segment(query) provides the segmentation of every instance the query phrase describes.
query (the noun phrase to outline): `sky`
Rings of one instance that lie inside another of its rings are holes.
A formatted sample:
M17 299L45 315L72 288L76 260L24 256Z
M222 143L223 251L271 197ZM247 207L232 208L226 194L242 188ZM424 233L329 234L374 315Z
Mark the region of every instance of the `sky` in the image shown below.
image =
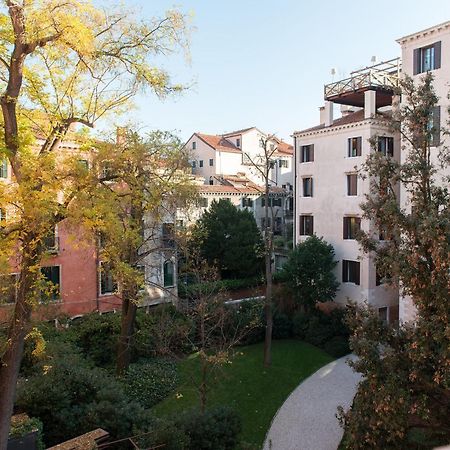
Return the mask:
M175 6L191 16L194 29L191 36L190 50L191 58L188 62L181 53L158 60L159 64L171 74L173 80L190 86L182 95L162 101L150 93L140 94L137 100L137 107L126 119L135 121L146 130L160 129L176 132L184 141L195 131L210 134L218 134L255 125L264 132L273 133L289 142L293 131L319 124L319 108L323 103L323 85L333 81L331 69L335 69L334 81L348 76L351 71L370 64L372 56L376 56L378 61L384 61L400 56L400 46L394 41L403 36L450 20L450 0L379 0L375 1L295 0L180 0L176 3L166 0L125 0L125 4L135 7L143 18L157 16Z

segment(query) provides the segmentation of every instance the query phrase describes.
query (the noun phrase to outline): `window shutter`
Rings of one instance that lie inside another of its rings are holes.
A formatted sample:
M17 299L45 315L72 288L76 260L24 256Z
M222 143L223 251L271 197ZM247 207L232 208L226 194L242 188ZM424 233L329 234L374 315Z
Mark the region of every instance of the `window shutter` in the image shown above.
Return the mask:
M348 239L348 228L347 223L348 219L349 218L345 217L343 219L343 239Z
M435 62L434 66L435 65L434 69L438 69L441 68L441 41L439 41L434 44L434 48L435 56L434 54Z
M357 175L353 175L350 177L351 181L351 191L352 195L357 195Z
M357 140L357 156L361 156L362 152L362 137L358 137Z
M420 73L420 49L414 49L413 58L413 75Z
M433 110L433 129L434 127L432 146L438 146L440 143L440 106L436 106Z
M354 277L355 283L356 285L360 285L360 263L358 262L356 262L353 264L354 268Z
M310 147L310 161L314 161L314 145L313 143Z

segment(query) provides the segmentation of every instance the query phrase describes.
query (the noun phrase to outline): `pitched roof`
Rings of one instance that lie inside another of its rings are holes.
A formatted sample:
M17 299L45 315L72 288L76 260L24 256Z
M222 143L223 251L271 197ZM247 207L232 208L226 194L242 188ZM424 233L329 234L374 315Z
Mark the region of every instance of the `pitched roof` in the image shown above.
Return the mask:
M327 128L328 129L335 127L349 124L363 121L365 120L364 115L364 109L357 111L344 116L333 121L332 125L326 128L324 123L310 128L299 131L295 131L294 134L299 134L314 131L316 131ZM390 116L390 114L386 112L378 112L375 117L381 119L386 118Z
M241 150L230 142L221 136L214 135L210 135L199 133L194 134L202 140L208 145L213 148L220 151L235 153L241 153Z
M277 145L277 148L276 153L282 155L287 155L292 156L293 154L293 146L285 142L280 140Z
M230 136L238 134L244 133L251 130L257 128L253 126L254 127L251 127L234 131L222 134L224 135L222 136Z

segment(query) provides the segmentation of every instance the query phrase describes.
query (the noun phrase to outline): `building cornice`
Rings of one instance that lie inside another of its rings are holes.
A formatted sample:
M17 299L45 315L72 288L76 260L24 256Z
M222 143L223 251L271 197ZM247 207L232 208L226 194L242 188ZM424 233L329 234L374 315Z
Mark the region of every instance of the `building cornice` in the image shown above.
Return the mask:
M302 132L294 132L293 135L295 137L303 137L316 135L333 133L342 130L346 129L357 128L368 125L375 125L382 126L382 122L378 119L365 119L365 120L348 124L343 125L326 127L315 130L308 131Z
M438 33L443 30L450 28L450 21L446 21L438 25L433 26L424 30L402 37L395 41L400 44L404 44L409 41L413 41L421 38L430 36L434 34Z

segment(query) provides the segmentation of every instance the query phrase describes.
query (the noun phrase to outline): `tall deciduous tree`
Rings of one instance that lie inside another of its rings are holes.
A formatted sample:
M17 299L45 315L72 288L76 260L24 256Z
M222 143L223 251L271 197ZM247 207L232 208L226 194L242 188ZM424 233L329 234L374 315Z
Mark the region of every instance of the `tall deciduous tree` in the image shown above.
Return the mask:
M129 101L140 90L148 88L160 96L179 90L180 86L171 84L168 74L153 64L150 57L168 53L186 45L186 18L177 11L170 11L161 19L138 21L121 7L108 4L108 9L100 9L83 0L50 0L24 1L6 0L0 10L0 78L2 82L0 101L4 130L0 157L8 159L12 168L13 186L1 187L5 192L1 197L2 207L9 210L11 220L0 230L0 239L5 240L15 249L20 272L17 288L17 298L9 329L6 351L1 355L0 376L0 450L6 449L10 418L23 347L32 309L39 296L39 265L44 251L42 243L44 236L60 221L64 219L77 196L78 189L72 189L75 184L60 168L64 166L64 153L59 144L73 124L78 123L90 127L100 118L113 111L119 111L129 107ZM42 137L41 141L33 140L36 135Z
M428 74L415 83L409 78L405 79L401 87L404 104L389 123L393 129L400 132L404 143L402 162L398 163L376 151L368 158L365 169L371 181L371 191L363 206L365 217L372 220L385 233L385 241L381 243L368 234L362 234L361 243L366 251L374 252L377 266L382 276L398 286L402 295L411 297L416 310L416 318L413 324L401 324L398 330L382 323L371 310L359 310L348 319L354 332L351 342L353 350L360 357L351 365L364 375L352 408L346 415L341 410L341 420L345 423L348 437L347 448L356 449L395 448L412 448L412 432L419 431L432 446L450 442L450 337L449 333L450 311L450 197L448 189L449 149L440 143L439 129L434 126L433 116L438 100L434 91L432 74ZM401 182L406 193L407 203L402 205L396 194L396 185Z
M181 141L172 134L165 132L153 132L143 136L131 129L120 129L117 142L105 142L99 145L94 164L98 169L93 172L92 191L87 191L86 205L81 211L87 211L87 220L95 223L88 228L93 228L99 233L101 242L100 255L105 264L109 267L119 287L118 294L122 301L121 331L118 344L117 365L117 373L121 376L128 367L136 317L137 308L147 294L145 288L164 290L163 282L157 284L150 275L161 271L161 260L175 258L174 236L163 236L162 224L165 222L172 225L176 223L176 211L189 201L196 193L195 188L186 169L188 165ZM166 296L174 295L166 292Z

